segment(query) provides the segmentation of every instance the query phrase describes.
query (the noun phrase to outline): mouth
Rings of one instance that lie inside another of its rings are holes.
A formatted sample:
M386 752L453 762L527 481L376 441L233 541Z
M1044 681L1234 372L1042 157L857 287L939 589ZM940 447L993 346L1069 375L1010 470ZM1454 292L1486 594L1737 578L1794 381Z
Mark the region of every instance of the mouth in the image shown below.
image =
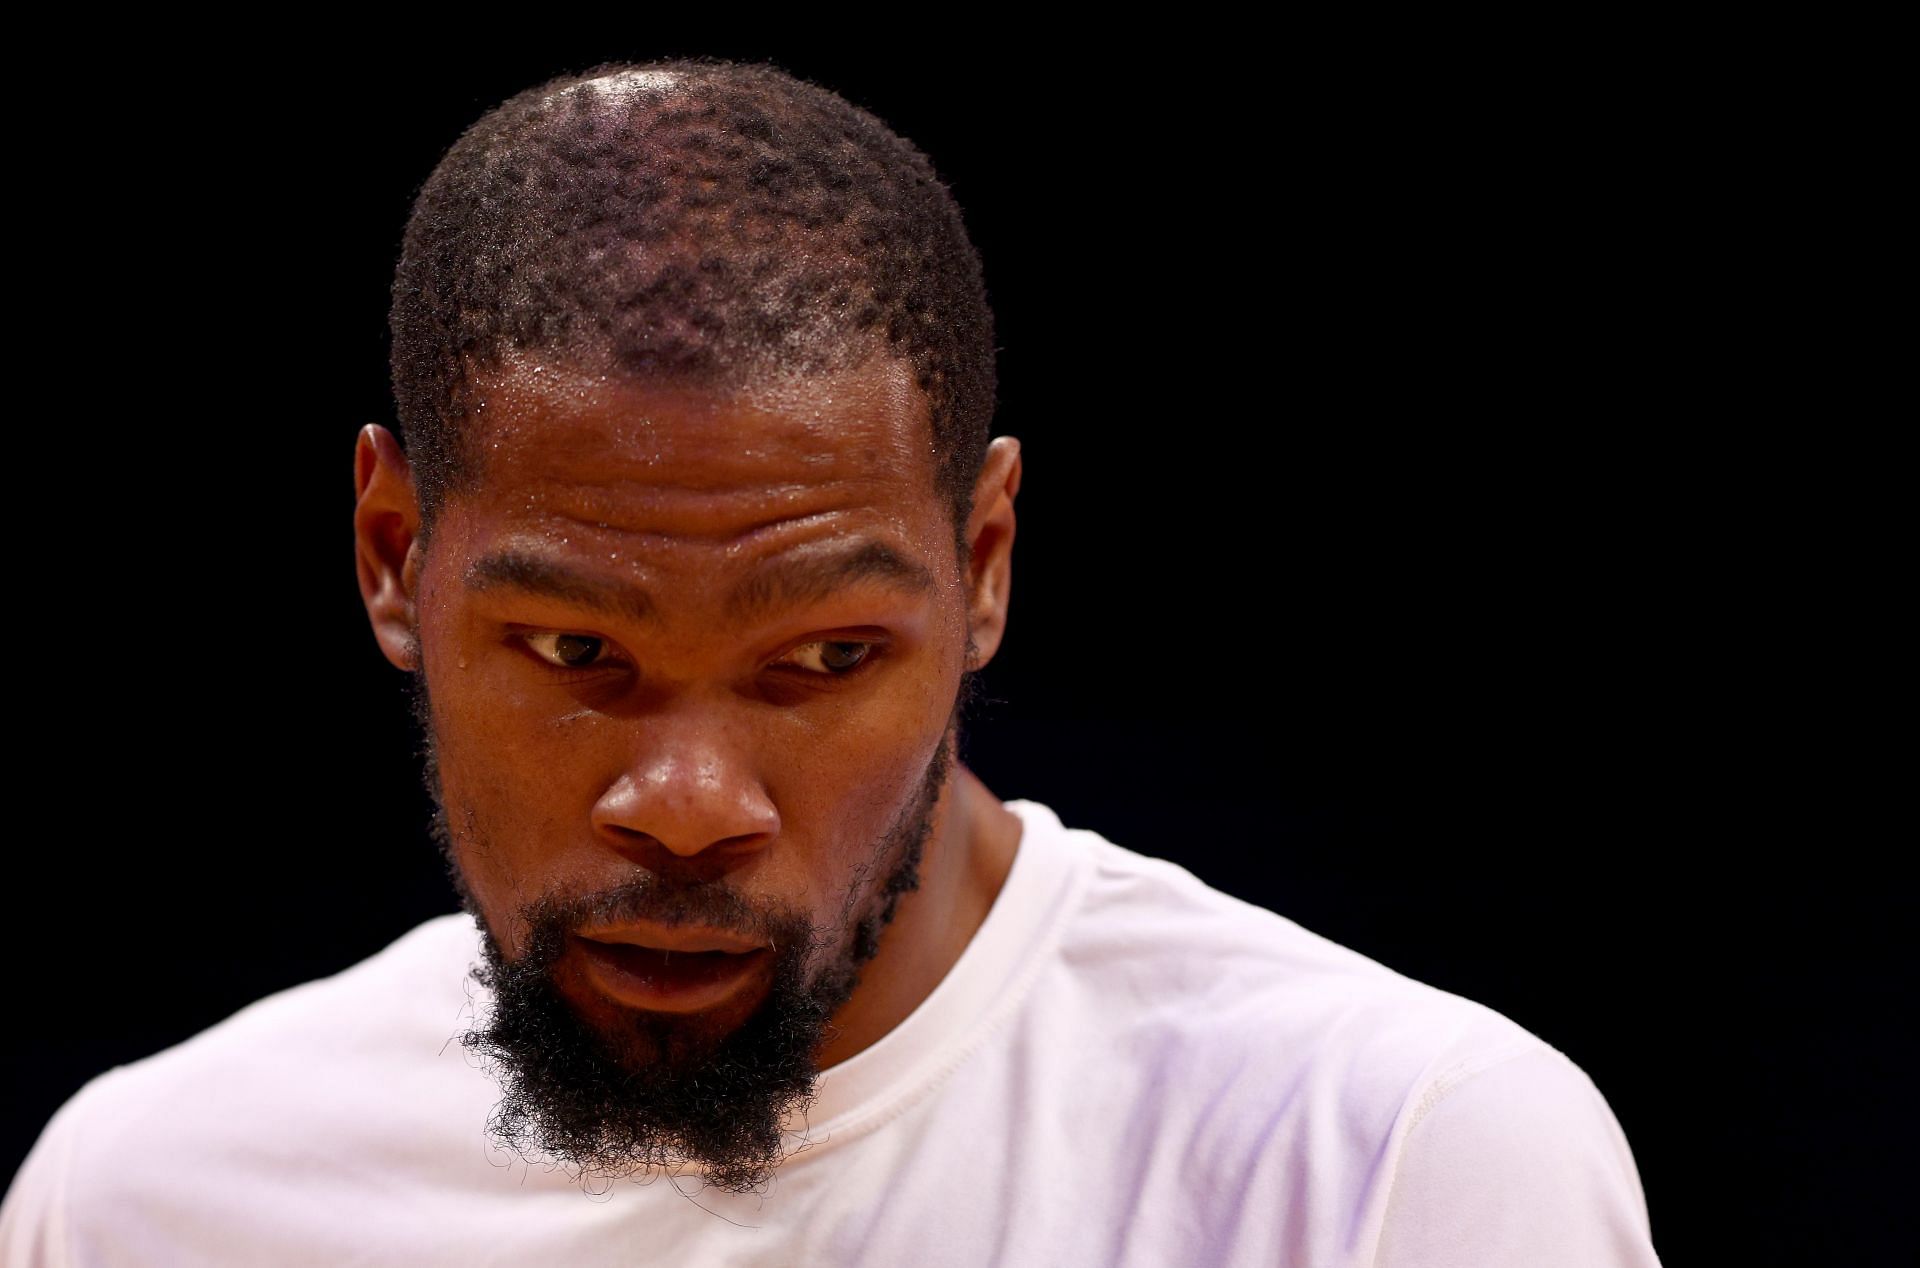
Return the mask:
M589 976L603 993L631 1007L668 1012L699 1012L722 1003L757 977L774 955L771 947L742 952L717 950L675 951L634 944L606 942L575 935L572 940L585 959Z

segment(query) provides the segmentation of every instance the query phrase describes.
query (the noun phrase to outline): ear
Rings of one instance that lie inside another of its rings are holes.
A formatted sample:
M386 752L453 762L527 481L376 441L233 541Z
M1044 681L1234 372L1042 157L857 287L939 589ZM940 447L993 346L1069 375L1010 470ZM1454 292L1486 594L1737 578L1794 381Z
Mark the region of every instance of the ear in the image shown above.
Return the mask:
M355 544L359 585L376 640L387 659L397 667L408 671L420 666L420 651L414 637L419 566L423 563L417 541L420 519L419 506L409 464L395 437L380 424L367 424L358 434L355 452Z
M967 577L970 631L978 654L965 666L969 671L983 668L995 655L1005 632L1010 594L1012 547L1015 535L1014 499L1020 486L1022 467L1020 443L1015 437L1003 436L991 440L974 492L974 509L966 529L972 550Z

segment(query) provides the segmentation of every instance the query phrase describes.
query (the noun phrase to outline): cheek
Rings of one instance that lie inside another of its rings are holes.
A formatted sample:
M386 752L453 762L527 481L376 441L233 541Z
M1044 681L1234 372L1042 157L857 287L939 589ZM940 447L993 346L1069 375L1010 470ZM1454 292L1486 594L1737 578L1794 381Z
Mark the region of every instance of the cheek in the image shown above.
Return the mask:
M549 884L541 866L562 846L585 836L588 813L598 792L595 773L580 746L549 721L543 726L530 721L522 707L479 684L461 681L434 697L441 783L450 827L469 880L484 901L492 891L522 902Z
M810 820L809 839L820 842L811 885L818 918L840 920L850 887L878 885L887 862L875 854L919 803L953 703L953 693L930 675L907 699L896 698L893 710L863 713L793 753L778 771L779 782L771 789L786 816L789 807L806 807Z
M958 685L958 662L927 654L897 666L877 690L853 697L848 706L792 720L765 770L769 788L781 806L806 804L824 797L842 819L864 816L882 831L888 824L874 821L890 817L915 792L943 734Z

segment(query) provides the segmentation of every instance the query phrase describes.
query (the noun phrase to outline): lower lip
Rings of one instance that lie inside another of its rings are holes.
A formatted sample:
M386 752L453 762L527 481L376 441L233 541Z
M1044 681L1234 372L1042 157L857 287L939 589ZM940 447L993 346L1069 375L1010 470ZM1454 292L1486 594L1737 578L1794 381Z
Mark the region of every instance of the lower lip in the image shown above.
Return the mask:
M596 984L606 995L631 1007L670 1012L696 1012L719 1005L743 987L772 954L770 947L746 953L700 952L663 952L654 949L575 938Z

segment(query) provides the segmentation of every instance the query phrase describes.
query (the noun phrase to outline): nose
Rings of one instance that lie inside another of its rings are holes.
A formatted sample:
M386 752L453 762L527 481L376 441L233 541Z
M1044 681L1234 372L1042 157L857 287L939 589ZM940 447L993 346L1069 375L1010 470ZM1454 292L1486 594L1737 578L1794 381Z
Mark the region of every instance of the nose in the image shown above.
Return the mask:
M595 803L591 816L595 834L615 849L656 870L725 871L773 840L779 829L779 816L758 775L750 739L740 722L716 707L693 704L629 718L629 758L620 774Z

